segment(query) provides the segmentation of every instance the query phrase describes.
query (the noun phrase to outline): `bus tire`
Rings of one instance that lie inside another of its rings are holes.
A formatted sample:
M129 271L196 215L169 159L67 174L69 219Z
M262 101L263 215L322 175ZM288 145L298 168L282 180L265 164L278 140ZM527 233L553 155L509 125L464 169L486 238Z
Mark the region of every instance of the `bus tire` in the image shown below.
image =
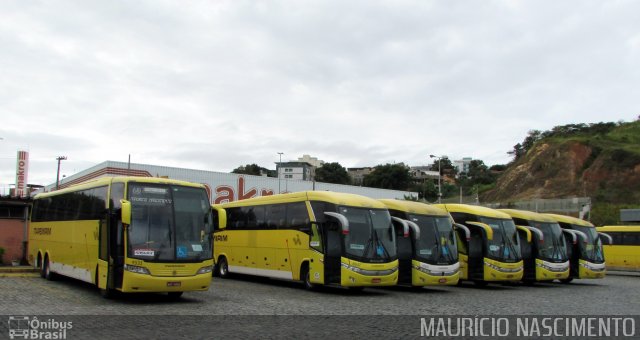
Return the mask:
M352 292L361 292L363 291L365 287L363 286L351 286L353 287L348 287L348 289Z
M168 292L168 297L172 300L179 300L183 294L183 292Z
M36 265L36 268L39 269L40 277L45 278L45 273L43 269L43 260L42 255L43 254L39 253L38 254Z
M307 262L306 262L302 264L300 275L302 279L304 286L305 290L314 290L316 287L316 285L310 281L310 275L309 266Z
M217 273L220 278L229 278L230 275L228 267L228 263L225 256L221 256L218 262L217 269Z
M49 257L45 255L45 259L43 263L42 269L43 277L48 280L51 281L55 280L55 273L52 272L50 268L50 264Z
M573 278L568 278L564 279L560 279L560 282L564 284L568 284L568 283L572 282Z

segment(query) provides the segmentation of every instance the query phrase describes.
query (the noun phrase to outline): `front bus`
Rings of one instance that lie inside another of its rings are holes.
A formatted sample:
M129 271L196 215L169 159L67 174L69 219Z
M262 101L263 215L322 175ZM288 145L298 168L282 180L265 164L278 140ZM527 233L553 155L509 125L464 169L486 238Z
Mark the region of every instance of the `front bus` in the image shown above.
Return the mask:
M459 246L461 269L461 280L469 280L478 285L485 285L490 282L501 281L520 281L523 276L523 263L520 250L519 237L515 224L509 215L493 209L478 206L462 204L438 204L437 206L447 210L453 218L455 222L469 229L470 237L466 238L464 227L457 229L459 237Z
M606 273L606 268L601 236L597 231L594 225L587 221L570 216L555 214L544 214L555 220L562 227L567 239L568 248L568 255L570 262L570 273L568 278L561 280L564 283L568 283L575 279L597 279L604 278ZM607 238L609 236L602 236Z
M98 285L105 298L116 292L165 292L174 297L179 297L185 291L208 290L211 280L213 218L207 193L203 185L159 178L129 177L111 177L36 196L32 216L30 245L30 257L46 278L52 278L54 274L66 275Z
M399 274L398 283L402 285L414 286L443 285L454 285L458 283L460 265L458 260L457 239L450 215L445 210L423 203L402 200L380 199L387 206L396 226L396 238L399 266Z
M388 286L397 284L398 268L394 231L388 210L381 202L358 195L331 192L310 191L296 193L265 196L213 206L220 211L226 211L228 229L216 232L214 237L215 247L216 273L223 277L236 273L302 281L309 290L316 285L335 285L358 289L369 286Z
M516 224L521 237L521 252L523 256L524 266L524 272L523 281L529 283L536 281L552 281L556 279L563 280L569 277L569 259L567 253L567 244L561 228L557 222L551 218L542 214L528 211L511 209L498 209L501 211L510 215Z

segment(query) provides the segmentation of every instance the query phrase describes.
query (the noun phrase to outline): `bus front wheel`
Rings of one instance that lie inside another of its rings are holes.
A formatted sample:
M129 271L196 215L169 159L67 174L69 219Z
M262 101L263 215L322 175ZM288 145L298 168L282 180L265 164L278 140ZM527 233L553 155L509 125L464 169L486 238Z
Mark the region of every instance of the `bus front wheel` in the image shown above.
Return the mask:
M228 264L226 258L227 257L221 257L218 263L217 268L217 273L219 277L223 278L227 278L229 277L229 273Z
M303 279L303 281L305 289L310 290L314 290L316 286L310 280L310 272L308 266L308 264L304 264L302 267L301 272L301 276Z
M564 279L560 279L560 282L566 284L570 283L571 281L572 283L573 278L568 278Z

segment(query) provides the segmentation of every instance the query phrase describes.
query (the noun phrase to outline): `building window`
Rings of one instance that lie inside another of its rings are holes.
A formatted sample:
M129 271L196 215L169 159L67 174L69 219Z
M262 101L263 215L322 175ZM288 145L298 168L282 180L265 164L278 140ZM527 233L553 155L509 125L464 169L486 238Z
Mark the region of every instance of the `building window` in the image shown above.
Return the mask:
M284 176L286 177L284 178L292 178L292 175L288 174Z

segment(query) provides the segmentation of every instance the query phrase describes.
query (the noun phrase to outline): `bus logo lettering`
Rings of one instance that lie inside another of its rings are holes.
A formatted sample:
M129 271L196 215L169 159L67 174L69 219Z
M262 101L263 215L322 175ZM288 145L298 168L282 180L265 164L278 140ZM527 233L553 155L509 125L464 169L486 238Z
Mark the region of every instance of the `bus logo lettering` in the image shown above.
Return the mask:
M226 235L215 235L214 237L214 241L221 242L225 242L227 241L227 237L229 236Z

